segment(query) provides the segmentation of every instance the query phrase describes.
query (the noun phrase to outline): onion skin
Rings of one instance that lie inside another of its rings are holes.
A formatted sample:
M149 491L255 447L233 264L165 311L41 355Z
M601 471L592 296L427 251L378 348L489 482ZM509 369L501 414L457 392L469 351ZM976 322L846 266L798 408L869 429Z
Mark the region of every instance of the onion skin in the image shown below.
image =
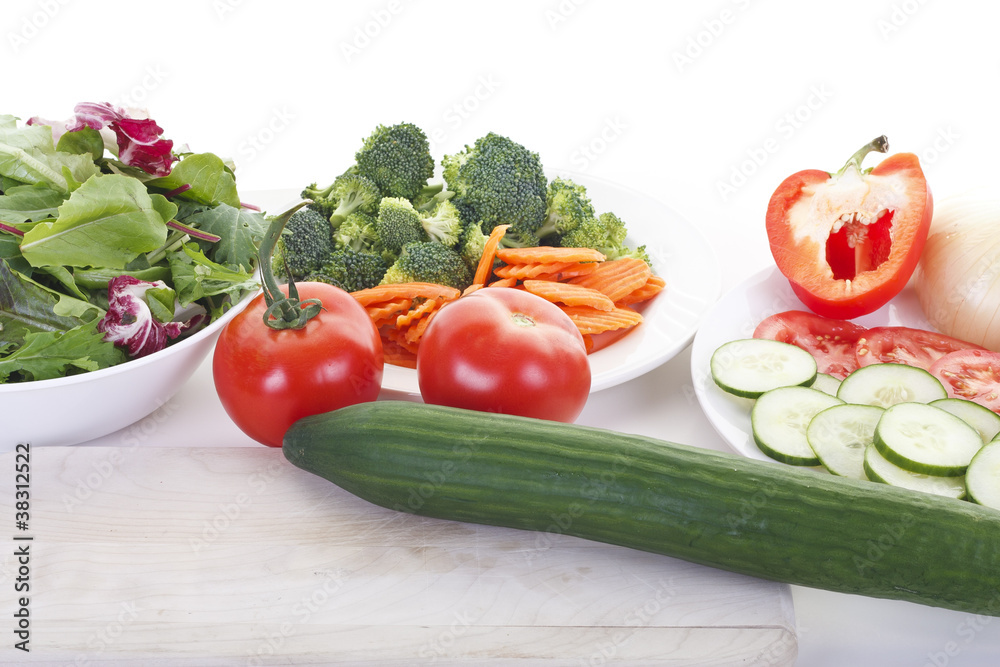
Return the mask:
M1000 352L1000 200L989 200L969 197L941 202L934 214L931 226L914 279L914 286L921 307L929 323L941 333Z

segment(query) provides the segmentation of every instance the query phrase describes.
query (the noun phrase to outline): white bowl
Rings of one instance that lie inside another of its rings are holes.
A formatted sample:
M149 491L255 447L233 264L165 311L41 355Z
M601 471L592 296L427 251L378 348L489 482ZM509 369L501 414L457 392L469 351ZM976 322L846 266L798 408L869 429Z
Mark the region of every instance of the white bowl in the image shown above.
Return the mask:
M159 352L104 369L56 379L0 385L0 452L11 451L20 443L43 446L78 444L119 430L142 419L164 405L189 378L212 350L223 327L250 303L255 294L249 294L203 330Z

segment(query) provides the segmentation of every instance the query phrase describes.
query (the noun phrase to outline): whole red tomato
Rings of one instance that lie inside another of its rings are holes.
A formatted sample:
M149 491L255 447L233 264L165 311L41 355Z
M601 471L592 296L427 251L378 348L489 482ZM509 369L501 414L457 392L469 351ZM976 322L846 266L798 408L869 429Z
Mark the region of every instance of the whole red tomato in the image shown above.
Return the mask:
M269 446L280 447L286 430L299 418L378 398L383 371L383 353L378 333L371 319L362 306L344 290L324 283L301 282L295 285L302 300L319 299L323 308L301 328L271 329L262 321L267 307L263 293L257 297L222 330L213 356L213 372L216 389L226 411L240 429L255 440ZM281 293L288 295L288 286L281 286Z
M572 423L583 410L590 391L591 375L585 344L577 326L556 305L522 290L506 288L483 288L447 305L435 316L421 339L417 359L418 383L423 400L428 403Z
M784 180L771 196L766 215L766 228L772 254L779 269L801 301L817 314L833 318L850 319L873 312L886 303L902 290L916 267L928 234L933 208L932 198L916 154L901 153L890 156L873 169L863 170L860 163L870 151L886 152L889 144L883 135L858 151L839 172L833 174L819 170L800 171Z

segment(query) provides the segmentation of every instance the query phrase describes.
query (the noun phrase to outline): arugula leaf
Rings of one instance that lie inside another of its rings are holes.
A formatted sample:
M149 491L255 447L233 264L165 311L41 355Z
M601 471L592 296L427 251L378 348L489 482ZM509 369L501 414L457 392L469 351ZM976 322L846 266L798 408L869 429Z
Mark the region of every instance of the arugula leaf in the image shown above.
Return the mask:
M220 241L213 243L202 243L201 247L209 258L216 262L249 270L255 266L260 243L268 227L267 221L260 212L233 207L222 204L214 208L198 212L181 221L185 223L220 237Z
M60 152L55 149L52 136L52 128L46 125L32 125L21 128L5 126L0 127L0 175L25 183L44 183L64 193L71 190L71 181L82 183L92 176L97 175L100 171L91 156Z
M97 331L98 320L77 326L67 331L61 331L27 334L23 345L0 359L0 383L7 382L13 372L37 381L61 377L74 370L91 371L112 366L125 361L125 354L113 344L104 340L104 333Z
M226 204L233 207L240 207L240 202L234 177L221 158L211 153L190 154L174 165L169 176L147 181L147 186L171 191L189 185L189 189L178 195L182 198L209 205Z
M166 223L144 186L133 178L112 174L89 180L80 186L58 210L58 217L55 221L39 223L24 235L20 251L32 266L65 265L76 267L124 268L129 262L140 254L156 250L165 242L167 234Z
M35 185L22 185L13 187L5 191L0 198L0 221L10 224L18 224L28 221L36 221L56 216L57 208L66 200L66 195L44 184L40 183Z
M258 289L259 284L252 274L244 270L235 270L211 261L194 243L187 243L181 250L170 253L168 258L174 285L180 305L184 307L204 297L225 294L231 295L233 302L237 301L243 292Z
M56 307L61 299L57 295L31 280L12 270L6 260L0 260L0 348L11 345L21 345L29 333L38 332L64 331L80 325L83 320L79 317L56 314Z

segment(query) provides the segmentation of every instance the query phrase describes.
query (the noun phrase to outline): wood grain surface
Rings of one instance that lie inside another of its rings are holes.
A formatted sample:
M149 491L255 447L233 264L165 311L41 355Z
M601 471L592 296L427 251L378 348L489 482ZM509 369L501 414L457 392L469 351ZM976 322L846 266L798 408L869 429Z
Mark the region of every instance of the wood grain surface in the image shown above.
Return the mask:
M30 530L17 532L14 521L14 454L0 455L0 503L10 545L0 565L0 634L8 638L0 648L0 664L101 665L476 665L791 665L798 649L789 587L649 554L552 533L535 533L416 517L376 507L288 464L277 450L262 448L36 448L31 451ZM30 653L16 649L16 545L30 544Z

